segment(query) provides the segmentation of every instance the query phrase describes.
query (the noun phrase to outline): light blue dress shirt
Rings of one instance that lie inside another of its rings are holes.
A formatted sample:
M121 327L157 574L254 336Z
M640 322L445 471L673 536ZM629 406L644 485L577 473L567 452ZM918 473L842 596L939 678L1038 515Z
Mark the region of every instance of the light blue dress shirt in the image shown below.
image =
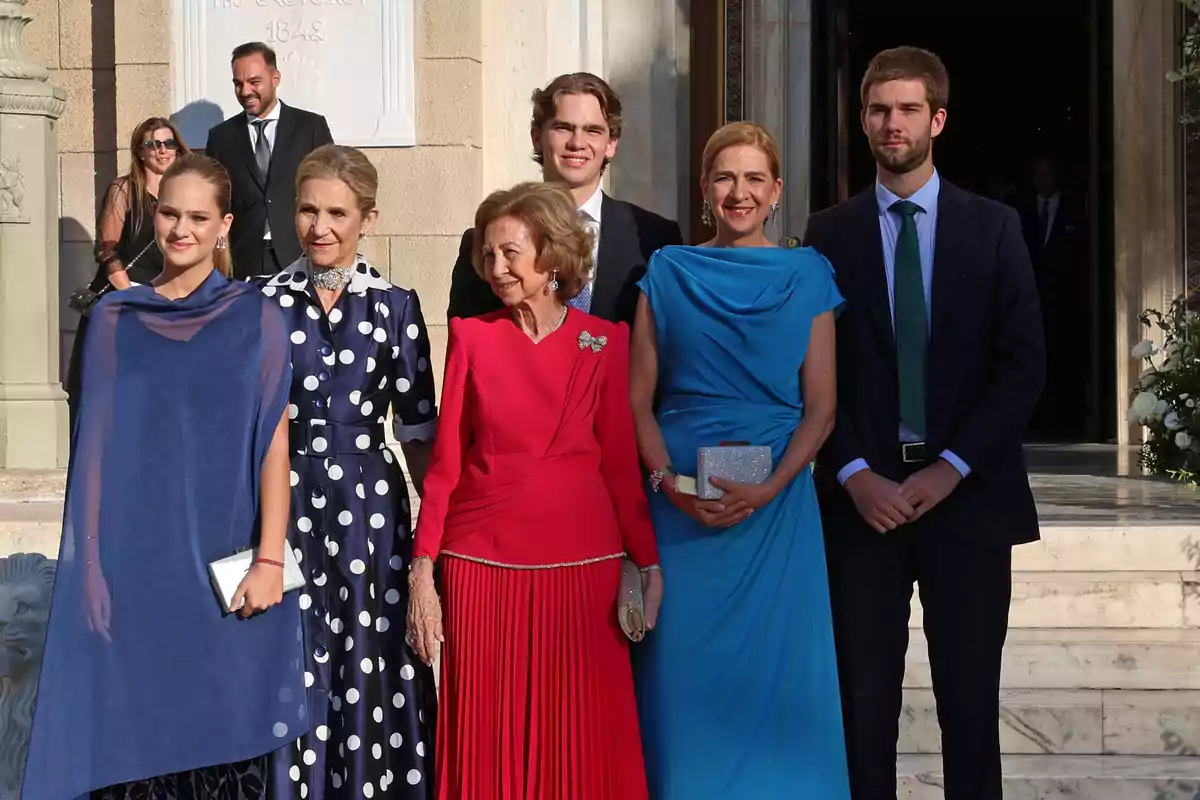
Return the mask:
M935 249L940 179L936 170L928 182L907 199L899 197L877 181L875 188L890 309L894 325L895 253L902 221L900 215L890 210L892 205L904 199L914 203L923 210L915 216L920 256L926 310L932 311L932 292L933 258ZM850 476L870 467L865 459L859 457L838 470L837 478L843 485ZM945 450L939 455L954 466L964 478L971 472L970 467L951 451ZM898 433L898 444L919 442L922 438L902 424ZM927 313L927 325L932 325L932 313Z

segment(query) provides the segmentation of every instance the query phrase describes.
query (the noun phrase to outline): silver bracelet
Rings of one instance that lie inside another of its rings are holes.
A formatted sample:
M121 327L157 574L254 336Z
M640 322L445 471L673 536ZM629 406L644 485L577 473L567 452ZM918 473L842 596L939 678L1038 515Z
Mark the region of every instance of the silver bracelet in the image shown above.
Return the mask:
M638 570L642 573L657 572L662 573L663 571L660 565L655 564L642 567Z

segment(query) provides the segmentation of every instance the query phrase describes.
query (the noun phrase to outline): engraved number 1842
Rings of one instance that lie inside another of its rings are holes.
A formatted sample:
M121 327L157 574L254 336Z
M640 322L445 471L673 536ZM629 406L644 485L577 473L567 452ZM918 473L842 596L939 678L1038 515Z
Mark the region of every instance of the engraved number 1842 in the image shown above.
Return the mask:
M285 43L295 40L314 42L321 42L326 40L324 29L324 21L317 20L294 22L286 19L268 22L267 31L267 42L272 43Z

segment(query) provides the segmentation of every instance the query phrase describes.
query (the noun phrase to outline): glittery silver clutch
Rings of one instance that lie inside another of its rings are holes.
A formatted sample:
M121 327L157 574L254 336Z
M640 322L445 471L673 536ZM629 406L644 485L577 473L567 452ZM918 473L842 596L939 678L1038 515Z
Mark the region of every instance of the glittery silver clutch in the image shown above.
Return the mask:
M644 603L641 572L637 565L628 558L623 558L617 607L619 624L627 637L633 642L640 642L646 634Z
M709 482L710 478L715 477L738 483L763 483L770 477L773 467L772 451L768 446L727 445L699 448L697 481L698 497L703 500L716 500L723 496L724 492Z

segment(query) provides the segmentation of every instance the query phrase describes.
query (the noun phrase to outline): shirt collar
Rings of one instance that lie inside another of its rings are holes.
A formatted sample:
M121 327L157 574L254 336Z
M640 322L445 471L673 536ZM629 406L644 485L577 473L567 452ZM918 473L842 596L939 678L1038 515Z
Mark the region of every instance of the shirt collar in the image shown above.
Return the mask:
M930 179L918 190L908 198L902 198L892 192L877 180L875 187L875 194L880 214L886 213L895 202L906 199L921 207L927 214L936 208L940 189L940 177L935 169Z
M357 254L357 266L349 284L347 290L355 294L364 295L369 288L387 292L392 286L362 255ZM302 256L288 267L270 279L267 286L282 287L301 292L305 291L311 279L311 266L306 256Z
M278 122L283 103L277 99L271 111L260 117L251 116L248 112L245 115L248 124L253 124L256 120L274 121Z
M600 223L603 203L603 191L598 187L591 197L580 206L579 210L587 215L597 223Z

